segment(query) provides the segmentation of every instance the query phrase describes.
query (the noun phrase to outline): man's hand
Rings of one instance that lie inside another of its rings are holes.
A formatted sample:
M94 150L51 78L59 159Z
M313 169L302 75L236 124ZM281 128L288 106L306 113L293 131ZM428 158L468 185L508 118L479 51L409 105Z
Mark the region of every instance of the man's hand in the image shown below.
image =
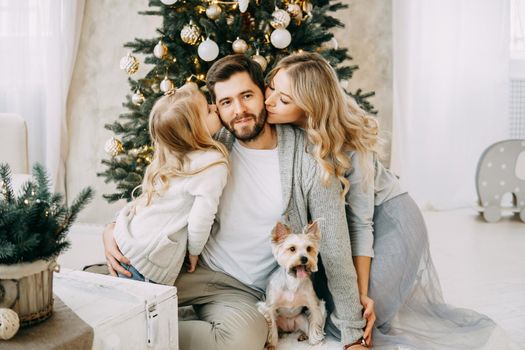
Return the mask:
M131 273L121 266L119 262L126 263L124 264L130 265L130 261L124 256L122 254L118 247L114 238L113 234L115 223L111 223L106 226L103 233L103 241L105 253L106 260L109 272L113 276L117 276L117 271L131 278Z
M189 261L190 265L188 271L189 272L191 273L195 271L198 262L199 256L197 255L193 255L189 254Z
M363 317L366 319L366 326L364 330L363 338L368 346L372 346L372 334L373 326L376 320L374 305L374 301L366 295L360 295L360 301L364 309Z

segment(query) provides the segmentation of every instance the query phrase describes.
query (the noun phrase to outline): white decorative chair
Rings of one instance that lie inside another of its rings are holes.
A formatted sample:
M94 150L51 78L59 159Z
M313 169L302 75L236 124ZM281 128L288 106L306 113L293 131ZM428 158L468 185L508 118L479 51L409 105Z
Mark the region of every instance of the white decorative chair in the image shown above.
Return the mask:
M12 113L0 113L0 163L4 163L6 162L10 165L12 173L18 173L25 174L29 173L28 160L27 127L24 119L19 115Z
M25 120L19 115L12 113L0 113L0 163L8 163L11 169L13 182L12 184L15 191L25 182L29 179L28 150L28 145L27 128Z

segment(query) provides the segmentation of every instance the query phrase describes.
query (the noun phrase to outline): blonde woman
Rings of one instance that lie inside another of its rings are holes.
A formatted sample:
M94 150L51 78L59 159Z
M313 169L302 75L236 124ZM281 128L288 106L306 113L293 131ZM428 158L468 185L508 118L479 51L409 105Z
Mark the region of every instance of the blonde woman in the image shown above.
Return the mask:
M120 212L116 222L114 236L120 250L129 259L130 264L120 264L131 273L131 278L169 285L173 285L180 271L186 252L189 251L189 272L193 272L196 267L199 255L208 239L228 173L228 156L225 147L212 139L211 135L221 129L221 124L215 112L210 113L205 97L195 84L188 84L179 89L171 91L157 101L151 111L149 122L150 135L154 148L152 163L147 167L142 185L142 194L128 205ZM128 277L119 273L119 277Z
M333 176L338 177L347 205L347 218L352 246L352 253L357 274L359 290L367 321L365 340L369 346L371 342L371 328L374 323L374 349L392 349L400 344L411 349L489 349L495 338L499 343L493 348L506 349L507 339L495 337L497 328L492 320L471 310L454 308L444 303L438 278L430 256L427 231L420 211L412 199L401 187L396 177L377 160L378 134L376 121L364 113L353 100L349 100L339 84L334 69L317 53L302 53L289 56L281 60L269 74L266 92L266 105L269 123L291 123L305 130L310 145L308 150L320 165L322 177L326 183Z

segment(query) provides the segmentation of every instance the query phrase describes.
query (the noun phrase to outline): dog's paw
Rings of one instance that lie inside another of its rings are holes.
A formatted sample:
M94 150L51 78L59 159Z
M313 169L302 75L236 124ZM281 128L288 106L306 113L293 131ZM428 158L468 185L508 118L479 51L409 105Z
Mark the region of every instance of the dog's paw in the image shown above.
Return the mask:
M308 335L307 335L303 332L302 331L297 339L300 342L307 340L308 340Z
M308 338L308 343L312 345L315 345L320 343L324 340L325 334L322 329L315 329L315 328L310 330Z

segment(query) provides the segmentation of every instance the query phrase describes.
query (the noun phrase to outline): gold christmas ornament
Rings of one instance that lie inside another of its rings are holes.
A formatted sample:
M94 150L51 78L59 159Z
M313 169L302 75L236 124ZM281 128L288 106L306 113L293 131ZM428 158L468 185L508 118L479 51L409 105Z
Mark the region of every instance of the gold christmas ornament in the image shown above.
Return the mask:
M263 72L266 70L267 66L267 62L265 58L263 56L259 55L259 52L256 53L256 54L251 57L251 59L260 65Z
M290 3L287 7L287 12L294 18L302 18L302 11L301 7L297 4L293 3Z
M160 92L160 87L158 82L155 82L151 84L151 89L152 89L154 93L156 93Z
M161 59L167 54L168 50L167 46L160 40L156 46L154 48L153 52L155 57Z
M133 94L131 99L133 104L139 106L145 101L145 97L144 96L140 90L135 90L137 91Z
M13 337L17 332L20 326L20 322L18 314L13 310L6 308L0 308L0 339L7 340Z
M120 69L124 70L129 75L131 75L138 71L140 65L139 62L137 58L131 55L131 53L128 53L127 55L120 59Z
M122 142L114 137L110 138L105 144L104 148L105 152L113 157L123 152L123 147Z
M135 148L134 148L130 150L129 149L128 153L130 156L136 158L139 154L140 153L139 149Z
M313 7L312 3L308 1L304 1L302 4L302 10L307 13L310 13L312 11Z
M238 38L232 43L232 48L235 53L240 54L245 53L248 49L248 45L245 40Z
M199 38L201 34L201 29L191 21L190 24L185 25L181 31L180 35L183 42L184 42L191 45L195 45L198 41Z
M284 10L280 9L276 9L272 14L272 18L270 22L271 26L276 29L285 29L289 24L291 20L290 15L289 13Z
M165 93L173 89L174 87L174 85L172 81L166 76L162 81L160 84L160 90Z
M209 19L214 20L215 20L219 18L222 11L221 7L215 4L211 4L206 10L206 14Z

